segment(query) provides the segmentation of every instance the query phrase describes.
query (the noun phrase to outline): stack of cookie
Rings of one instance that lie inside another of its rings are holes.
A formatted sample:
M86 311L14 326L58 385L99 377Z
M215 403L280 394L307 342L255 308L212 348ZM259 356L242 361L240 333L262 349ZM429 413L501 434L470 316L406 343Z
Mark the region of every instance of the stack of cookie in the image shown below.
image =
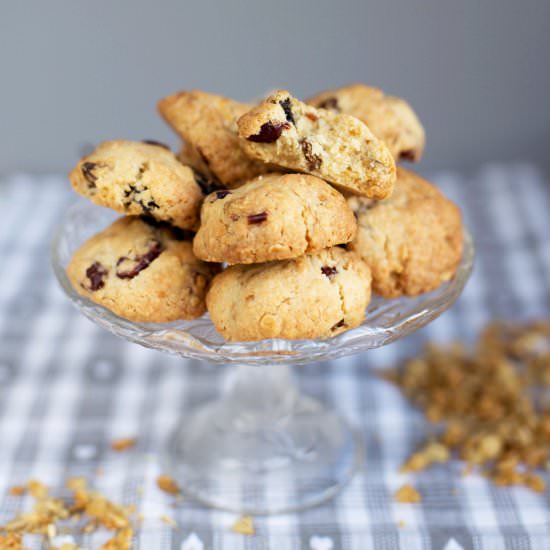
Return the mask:
M159 142L108 141L80 161L69 176L75 190L96 203L126 215L79 248L66 270L76 291L123 317L137 322L164 322L201 316L207 308L214 326L227 340L242 341L269 338L328 338L362 323L372 290L386 298L429 292L453 276L462 255L462 227L459 209L426 180L394 164L400 160L418 161L424 149L424 130L408 103L368 86L355 85L323 93L303 103L285 91L279 91L254 106L200 91L182 92L159 101L159 112L180 136L184 145L177 156Z

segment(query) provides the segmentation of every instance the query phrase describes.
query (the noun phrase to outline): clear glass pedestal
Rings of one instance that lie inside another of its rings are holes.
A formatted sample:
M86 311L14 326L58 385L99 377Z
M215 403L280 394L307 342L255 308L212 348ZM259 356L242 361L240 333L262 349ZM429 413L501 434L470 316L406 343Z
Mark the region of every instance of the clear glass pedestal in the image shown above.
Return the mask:
M352 427L334 411L328 410L319 402L300 393L293 381L290 366L336 358L385 345L422 327L445 311L459 296L471 273L474 256L472 240L467 233L462 261L453 279L432 292L417 297L386 300L374 296L361 326L326 340L308 340L296 341L275 339L258 342L225 342L206 315L196 320L162 324L132 323L75 293L64 270L75 250L87 239L111 223L116 214L82 200L69 209L54 239L52 247L52 264L61 287L80 311L90 319L115 334L150 348L229 367L226 388L221 398L185 414L161 453L164 470L178 482L185 493L210 506L246 513L277 513L300 510L326 501L341 489L361 464L362 444Z

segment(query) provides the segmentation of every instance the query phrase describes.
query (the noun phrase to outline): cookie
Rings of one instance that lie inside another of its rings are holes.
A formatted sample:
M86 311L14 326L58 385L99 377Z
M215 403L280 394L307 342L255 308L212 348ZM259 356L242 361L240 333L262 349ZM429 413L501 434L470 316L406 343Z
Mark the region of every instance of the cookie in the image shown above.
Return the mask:
M237 102L221 96L197 90L183 91L163 99L158 104L159 112L169 125L178 133L185 143L185 154L200 172L220 182L226 187L233 188L245 181L268 171L268 167L249 158L241 149L237 135L236 120L251 108L251 105Z
M207 306L212 322L225 339L232 341L247 341L274 338L296 339L327 338L359 325L364 318L366 308L370 299L370 272L367 266L354 254L339 247L335 247L291 260L261 264L232 266L215 277L207 296Z
M404 100L397 97L386 95L380 89L362 84L354 84L337 89L326 91L305 101L316 108L321 108L354 116L366 124L376 137L384 141L396 160L418 161L422 156L425 144L425 131L417 116L409 104Z
M182 165L171 151L163 145L156 142L137 142L120 140L104 142L93 152L81 159L69 175L72 186L76 191L96 204L110 208L120 213L131 215L146 215L184 229L193 229L198 223L203 194L191 168Z
M352 116L334 113L324 109L316 109L297 100L286 91L279 91L238 119L238 125L242 148L249 156L267 163L272 163L297 171L315 175L347 191L373 198L382 199L391 194L395 177L395 165L393 157L384 143L376 138L365 124Z
M373 291L387 298L391 298L406 295L412 296L433 290L452 278L462 257L463 245L463 230L460 209L430 183L417 175L402 168L398 168L398 177L392 197L383 201L371 201L358 197L348 198L348 203L356 213L358 224L357 237L347 246L362 257L372 271Z
M343 196L321 179L303 174L283 174L273 173L257 178L234 190L223 190L212 193L204 201L201 212L201 224L193 242L194 251L197 257L207 261L234 264L248 264L293 258L336 245L349 242L355 235L356 223L354 215Z
M191 319L201 316L205 310L205 297L208 285L213 275L217 270L217 266L200 261L193 254L191 241L185 232L146 218L130 216L119 219L106 229L90 239L75 252L67 268L68 277L78 293L105 307L121 317L138 322L167 322L183 319Z

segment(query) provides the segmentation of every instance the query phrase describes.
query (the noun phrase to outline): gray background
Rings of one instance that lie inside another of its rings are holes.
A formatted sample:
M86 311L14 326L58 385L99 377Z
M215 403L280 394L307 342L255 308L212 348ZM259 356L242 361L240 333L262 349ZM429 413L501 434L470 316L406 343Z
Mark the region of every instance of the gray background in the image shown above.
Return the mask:
M427 128L428 148L421 169L446 168L470 169L490 160L531 159L548 168L550 160L550 0L419 1L403 0L331 2L317 1L230 2L34 0L1 3L0 19L0 174L12 171L67 171L83 150L92 143L111 138L156 138L175 145L177 141L154 111L158 98L182 88L197 87L246 100L275 87L286 87L301 97L324 89L357 80L377 85L389 92L406 97L416 109Z

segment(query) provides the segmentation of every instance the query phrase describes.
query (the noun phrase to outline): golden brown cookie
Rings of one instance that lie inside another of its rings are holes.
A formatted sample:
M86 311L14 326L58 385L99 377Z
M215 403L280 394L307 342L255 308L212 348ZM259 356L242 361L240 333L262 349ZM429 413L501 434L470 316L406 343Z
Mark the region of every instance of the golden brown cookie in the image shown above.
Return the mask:
M201 316L205 310L205 296L210 279L218 269L216 265L203 263L195 257L192 251L192 244L185 232L150 219L130 216L118 219L110 226L90 239L76 251L67 268L68 277L78 293L107 308L123 318L139 322L167 322L182 319L191 319Z
M291 96L287 91L280 90L237 120L242 149L252 158L317 176L351 193L381 199L390 195L395 181L395 164L392 155L382 141L378 140L365 124L354 117L308 106Z
M248 264L293 258L336 245L349 242L355 235L356 229L355 217L342 195L321 179L303 174L284 174L272 173L257 178L234 190L218 190L205 199L201 212L201 225L193 243L195 255L203 260L233 264Z
M198 221L203 195L191 168L182 165L173 153L163 145L156 142L139 142L119 140L104 142L97 147L95 151L81 159L69 176L73 187L76 191L96 204L107 207L124 214L137 215L143 214L185 229L193 229Z
M240 103L224 97L197 90L183 91L160 100L158 107L160 113L166 121L180 136L185 141L185 156L198 171L219 181L228 188L233 188L245 181L267 171L268 167L249 158L241 149L237 135L236 120L251 108L249 104Z
M377 137L385 142L396 160L418 161L421 157L425 146L425 131L417 116L409 104L404 100L398 97L386 95L380 89L362 84L353 84L337 89L329 90L310 98L305 102L315 107L327 109L339 113L351 115L364 122Z
M382 201L371 201L358 197L349 197L348 202L356 214L358 223L357 237L347 247L359 254L372 270L373 291L389 299L403 295L415 295L433 290L453 276L462 257L463 245L463 232L460 209L430 183L414 173L399 167L397 180L392 198Z
M328 338L358 325L363 321L370 298L371 279L369 268L354 254L337 246L314 254L307 255L291 260L261 264L232 266L215 277L207 296L208 311L216 328L228 341L247 341L271 338L299 339Z

